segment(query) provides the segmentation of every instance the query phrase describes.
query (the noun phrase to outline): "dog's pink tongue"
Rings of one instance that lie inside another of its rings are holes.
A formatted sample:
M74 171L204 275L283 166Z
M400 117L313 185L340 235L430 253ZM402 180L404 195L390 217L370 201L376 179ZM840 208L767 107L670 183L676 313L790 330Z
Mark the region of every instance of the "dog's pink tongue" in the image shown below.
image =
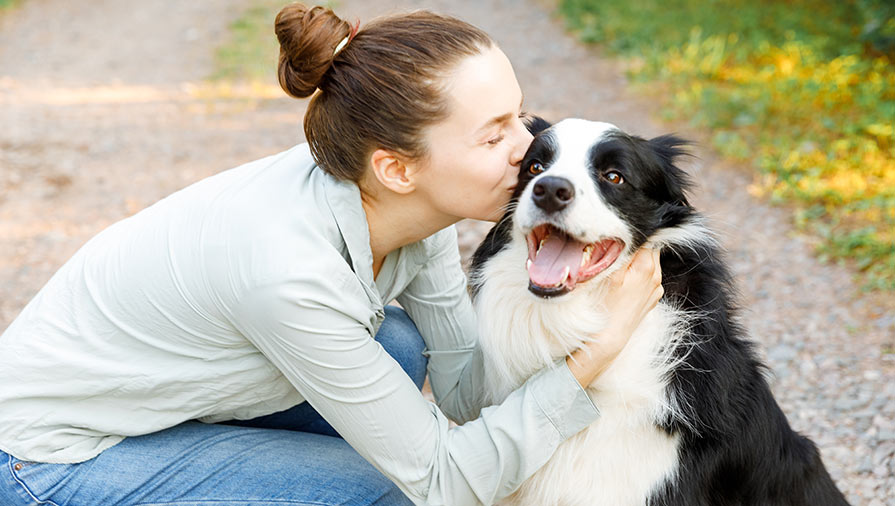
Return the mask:
M566 273L567 266L574 280L577 276L582 256L583 245L577 241L571 240L561 234L549 234L529 267L529 275L532 282L540 286L549 287L556 286L565 281Z

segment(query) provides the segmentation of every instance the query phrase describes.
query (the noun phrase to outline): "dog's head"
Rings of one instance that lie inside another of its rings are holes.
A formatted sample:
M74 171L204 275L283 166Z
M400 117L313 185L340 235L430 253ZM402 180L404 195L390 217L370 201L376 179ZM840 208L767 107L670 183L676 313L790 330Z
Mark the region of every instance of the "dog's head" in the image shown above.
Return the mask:
M549 127L544 122L534 122L535 128L541 127L522 162L518 184L513 197L515 205L505 218L512 221L511 241L527 241L528 255L526 262L530 291L539 297L555 297L568 293L581 283L607 275L625 263L636 250L662 230L682 224L693 213L685 194L690 185L687 176L675 164L675 159L684 154L685 141L673 136L664 136L648 140L626 134L611 124L569 118Z

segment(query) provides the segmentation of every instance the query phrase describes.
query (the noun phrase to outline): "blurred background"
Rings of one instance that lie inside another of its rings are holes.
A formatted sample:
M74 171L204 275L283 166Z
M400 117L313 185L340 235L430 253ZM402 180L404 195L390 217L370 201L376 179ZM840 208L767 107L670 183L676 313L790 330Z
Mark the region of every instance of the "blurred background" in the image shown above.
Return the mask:
M774 391L794 427L819 443L829 470L853 504L895 505L895 162L895 3L891 0L703 0L428 0L345 0L327 3L346 19L364 23L377 15L422 8L454 15L485 29L509 56L526 97L526 110L554 121L571 116L610 122L645 138L671 132L696 141L695 158L686 167L699 183L693 201L722 238L741 289L742 319L770 364ZM49 278L86 240L112 223L201 178L303 142L301 120L307 102L287 98L276 83L277 45L271 25L284 0L207 0L202 2L99 0L0 0L0 333ZM462 253L467 257L491 224L467 221L459 225Z

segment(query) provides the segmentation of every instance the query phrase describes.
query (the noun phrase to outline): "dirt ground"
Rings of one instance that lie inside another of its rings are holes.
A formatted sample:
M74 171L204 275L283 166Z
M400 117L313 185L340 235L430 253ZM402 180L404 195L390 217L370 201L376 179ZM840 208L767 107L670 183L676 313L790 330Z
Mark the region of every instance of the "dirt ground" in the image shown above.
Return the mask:
M212 51L227 38L227 27L252 0L122 2L110 0L28 0L20 7L0 15L0 331L4 330L21 309L76 249L104 227L203 177L303 142L300 123L306 102L284 98L243 98L207 92L203 80L213 71ZM894 504L890 491L895 489L895 317L891 297L862 295L847 268L821 264L812 254L811 240L792 231L786 209L773 208L752 198L745 189L752 180L747 169L724 164L707 148L696 146L697 161L689 167L700 186L694 199L726 246L742 292L743 322L762 346L772 370L775 393L795 428L818 442L830 471L853 504ZM573 116L611 122L631 132L648 137L672 131L700 141L705 133L655 121L656 105L630 92L620 65L581 45L565 34L544 1L498 0L367 1L344 0L337 9L349 19L369 20L372 16L400 9L427 8L456 15L486 29L510 57L526 96L526 109L552 120ZM488 225L467 222L461 226L461 245L467 255Z

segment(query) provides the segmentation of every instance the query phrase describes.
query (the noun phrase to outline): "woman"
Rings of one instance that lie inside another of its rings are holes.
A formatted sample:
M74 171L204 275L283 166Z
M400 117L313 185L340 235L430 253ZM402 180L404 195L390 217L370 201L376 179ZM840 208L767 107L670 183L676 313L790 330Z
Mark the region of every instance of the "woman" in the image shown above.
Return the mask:
M656 255L640 252L626 273L616 278L612 324L590 348L537 374L499 406L482 408L477 395L482 375L473 314L460 264L453 224L463 218L497 219L508 201L530 136L520 119L522 94L507 58L482 31L457 20L423 12L380 19L359 31L325 8L285 7L275 21L281 48L279 75L281 86L295 98L315 94L304 120L309 144L209 177L102 231L60 269L0 338L0 496L2 504L407 504L489 504L507 495L546 461L560 443L600 416L583 389L608 365L661 294ZM427 370L437 408L418 392ZM396 298L405 310L383 307ZM448 417L464 425L450 429Z

